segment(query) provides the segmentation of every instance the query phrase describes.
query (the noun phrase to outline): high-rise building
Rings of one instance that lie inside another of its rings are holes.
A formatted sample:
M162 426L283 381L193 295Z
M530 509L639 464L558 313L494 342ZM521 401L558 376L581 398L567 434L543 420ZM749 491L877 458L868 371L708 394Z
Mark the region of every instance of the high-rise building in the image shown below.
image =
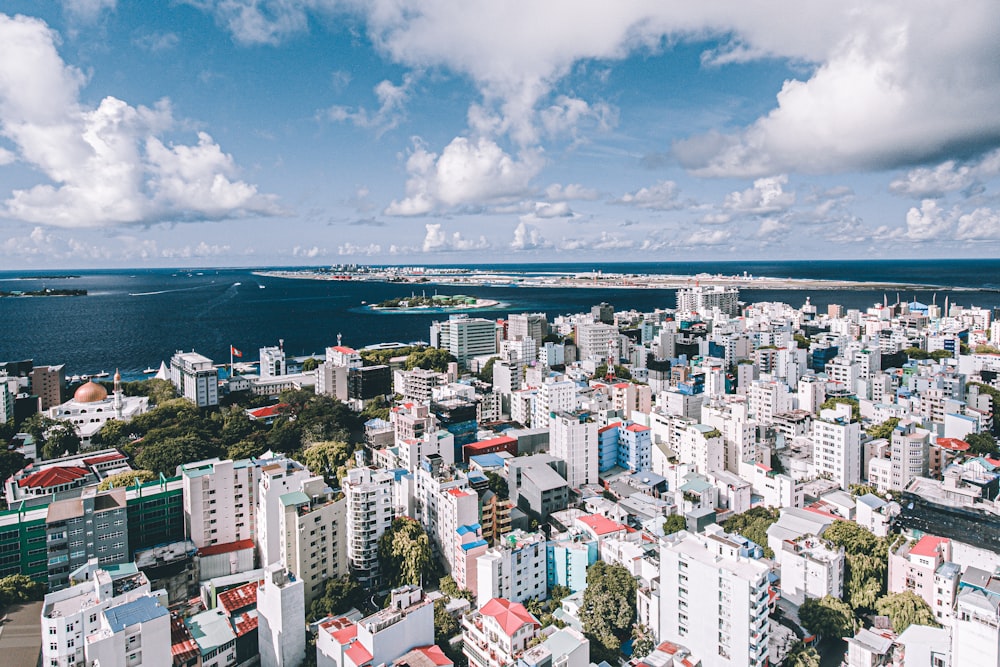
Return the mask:
M49 504L46 519L46 544L48 548L48 579L50 591L60 590L70 584L70 573L87 564L90 559L97 559L101 566L128 562L129 548L128 539L129 531L125 489L120 488L98 493L96 485L84 489L79 497L55 501Z
M267 567L257 593L258 629L258 640L261 667L299 667L305 659L306 643L306 629L303 623L306 611L303 582L288 572L278 563Z
M350 569L364 586L372 586L379 577L378 540L391 524L395 514L393 504L393 484L394 476L392 472L375 468L362 467L349 470L342 484L347 503L346 513L347 557Z
M661 543L660 562L660 640L697 647L704 667L762 667L767 664L770 629L768 565L741 555L742 544L720 531L696 535L682 531L669 536Z
M260 466L251 460L225 461L214 458L199 462L183 464L180 468L183 489L185 530L188 537L199 548L254 538L254 512Z
M552 456L566 461L567 467L566 479L570 487L577 489L582 485L598 483L598 449L597 424L588 412L561 412L550 414L550 440L549 451Z
M929 467L930 434L928 430L919 427L911 420L903 420L893 431L891 437L891 489L904 490L911 480L916 477L929 477Z
M466 315L451 315L448 320L432 323L430 330L430 346L446 350L456 358L459 364L465 365L470 358L482 355L495 355L497 351L497 326L495 321L482 318L471 318Z
M860 483L861 453L861 423L851 420L851 406L841 403L835 410L823 409L819 418L812 423L813 461L813 468L816 475L827 477L838 483L845 490L849 489L851 484Z
M206 407L218 405L218 372L214 367L211 359L192 351L188 353L178 351L172 356L170 364L170 379L180 395L195 403L199 407Z
M676 294L677 304L677 311L684 313L709 313L716 309L726 315L733 317L739 313L739 288L734 286L716 285L696 285L678 289Z
M281 497L285 494L301 490L303 483L314 476L305 466L291 459L280 458L266 462L260 469L256 499L255 524L256 522L255 537L262 567L280 562L281 537L280 524L283 508Z
M313 477L302 484L301 490L283 494L280 498L282 512L279 518L280 550L280 561L286 570L302 581L306 607L324 594L326 580L348 574L347 545L349 532L346 525L347 499L337 499L334 492L321 477Z
M62 364L53 366L37 366L33 367L29 376L31 392L39 398L41 411L46 411L62 402L61 393L66 381L64 368Z
M619 331L615 325L601 322L581 322L576 326L575 337L575 342L580 360L591 360L603 362L608 358L610 345L615 341Z
M516 530L503 537L496 546L488 550L476 560L477 600L481 606L493 598L502 597L519 603L532 598L544 600L547 596L547 553L545 536L540 533L532 533Z
M508 340L525 340L530 338L534 343L536 354L542 345L544 337L548 334L548 327L547 316L543 313L521 313L509 315L507 335Z

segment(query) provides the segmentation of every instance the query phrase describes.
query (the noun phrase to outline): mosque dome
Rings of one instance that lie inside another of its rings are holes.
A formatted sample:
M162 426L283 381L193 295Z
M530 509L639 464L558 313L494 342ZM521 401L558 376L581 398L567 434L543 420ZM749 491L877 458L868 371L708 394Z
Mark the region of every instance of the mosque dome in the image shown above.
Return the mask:
M104 387L92 381L88 381L77 389L74 394L74 401L78 403L92 403L102 401L106 399L108 394Z

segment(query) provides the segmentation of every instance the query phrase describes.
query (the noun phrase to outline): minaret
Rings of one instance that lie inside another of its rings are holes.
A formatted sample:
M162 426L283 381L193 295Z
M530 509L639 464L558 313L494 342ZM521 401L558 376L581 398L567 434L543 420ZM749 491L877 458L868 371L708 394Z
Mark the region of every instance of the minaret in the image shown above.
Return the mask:
M115 418L119 420L123 419L122 410L123 405L121 387L121 378L119 370L117 368L114 377L114 406Z

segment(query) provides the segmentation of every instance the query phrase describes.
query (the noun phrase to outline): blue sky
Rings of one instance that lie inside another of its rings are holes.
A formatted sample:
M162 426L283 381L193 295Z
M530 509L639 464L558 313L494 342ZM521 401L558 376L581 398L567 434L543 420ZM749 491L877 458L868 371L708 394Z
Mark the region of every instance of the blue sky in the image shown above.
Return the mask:
M68 0L45 3L6 0L0 7L0 264L4 268L574 261L997 256L1000 245L1000 6L993 0L970 0L957 13L949 3L913 1L819 3L538 0Z

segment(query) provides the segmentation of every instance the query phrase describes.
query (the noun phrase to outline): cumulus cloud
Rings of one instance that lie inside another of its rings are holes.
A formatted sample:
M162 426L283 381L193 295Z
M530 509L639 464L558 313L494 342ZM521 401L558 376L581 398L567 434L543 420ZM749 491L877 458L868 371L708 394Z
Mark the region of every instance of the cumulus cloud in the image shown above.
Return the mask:
M12 142L18 159L40 171L52 182L15 190L4 203L5 215L28 222L67 227L91 227L176 220L218 219L235 215L270 214L279 211L272 196L259 194L256 187L236 179L236 166L207 133L199 133L197 145L165 144L157 135L175 126L169 102L163 101L152 108L132 106L114 97L105 97L96 108L88 108L78 100L84 77L77 69L65 65L54 48L58 38L40 19L0 15L0 135Z
M117 4L117 0L62 0L65 11L72 17L87 22L94 21L100 14L106 10L114 10Z
M410 95L415 79L412 74L406 74L399 86L385 79L375 86L374 91L380 106L376 111L372 112L363 107L353 108L337 105L327 108L321 115L334 122L349 122L358 127L376 130L376 137L396 128L406 118L405 105Z
M955 160L948 160L933 167L922 167L911 170L901 177L893 180L888 188L895 194L921 199L928 198L940 198L951 192L967 189L981 179L990 178L1000 173L1000 150L994 150L978 160L962 163Z
M458 251L480 250L489 248L490 244L485 237L481 236L477 239L465 239L460 232L447 233L439 223L430 223L425 225L426 234L422 244L422 251L426 253Z
M373 256L381 254L382 250L381 245L374 243L366 245L358 245L348 242L338 247L338 254L344 256L358 255Z
M439 155L428 151L420 142L416 144L407 161L406 168L409 175L406 187L407 198L392 201L385 211L387 215L408 216L426 214L463 206L505 202L525 196L530 192L530 182L542 168L544 162L539 152L525 150L516 158L510 156L496 143L485 138L474 141L464 137L456 137Z
M150 32L138 35L132 40L133 44L142 49L154 53L158 53L175 48L179 43L179 38L177 34L170 32Z
M538 228L523 221L521 221L517 226L514 231L513 239L510 245L511 249L518 250L530 250L553 247L552 244L545 239Z
M1000 240L1000 211L986 207L981 207L965 214L958 206L947 209L943 208L938 200L926 199L921 202L920 208L912 207L906 215L906 238L917 241L939 241L943 240L980 241Z
M743 213L760 214L776 213L787 209L795 203L795 192L785 192L783 188L788 179L786 175L756 179L751 188L741 191L733 192L726 196L724 208Z
M442 68L470 77L482 96L480 118L488 120L491 133L506 133L523 146L538 141L541 110L557 82L582 62L615 60L636 52L656 49L667 40L721 38L723 43L703 56L707 67L774 57L792 62L807 72L800 80L788 80L777 95L777 108L734 134L698 136L674 146L674 154L695 173L714 176L760 176L789 171L823 172L905 166L967 154L1000 144L1000 69L1000 47L995 28L1000 20L1000 5L993 0L968 0L957 13L948 3L917 1L810 3L776 0L763 11L760 4L734 0L706 3L536 1L442 0L188 0L211 11L243 44L276 43L291 33L307 30L309 12L361 14L371 40L392 61L415 69ZM572 111L565 105L555 117L568 119Z
M698 229L680 241L680 245L685 246L717 246L722 245L728 242L732 236L731 232L727 230L717 229Z
M553 202L560 201L583 200L594 200L598 198L599 194L596 190L585 187L579 184L569 184L564 186L560 184L551 184L545 190L545 195L548 200Z
M292 250L292 255L295 257L309 258L310 259L325 255L327 254L326 250L316 246L306 247L295 245Z
M625 194L613 203L630 205L645 209L656 210L672 210L680 207L681 203L678 199L679 189L674 181L666 180L649 187L644 187L634 192Z

